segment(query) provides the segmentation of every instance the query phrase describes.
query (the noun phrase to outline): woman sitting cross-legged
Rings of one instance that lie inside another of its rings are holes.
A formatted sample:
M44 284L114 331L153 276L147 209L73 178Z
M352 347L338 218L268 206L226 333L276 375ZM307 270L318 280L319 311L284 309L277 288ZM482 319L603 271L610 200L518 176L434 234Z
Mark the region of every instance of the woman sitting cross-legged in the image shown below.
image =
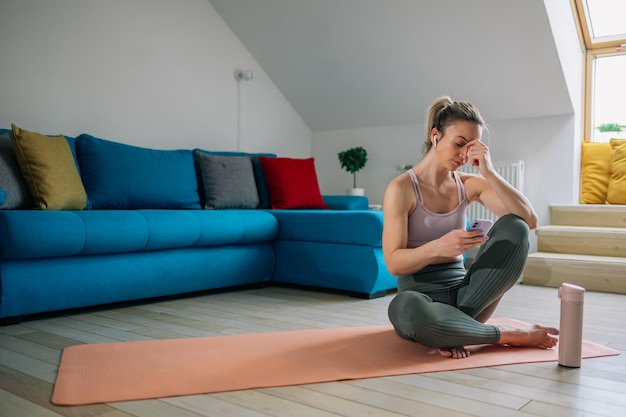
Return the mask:
M481 344L501 344L549 349L557 344L557 328L535 325L520 329L486 324L502 297L517 281L524 269L529 249L529 231L537 227L537 216L528 199L505 180L494 170L487 145L481 141L484 120L474 105L467 102L453 102L445 96L432 103L427 113L425 155L419 163L390 182L385 192L383 207L384 218L383 249L387 269L398 278L398 293L389 304L388 315L399 336L439 350L442 356L462 359L470 354L465 346ZM482 204L499 218L485 237L478 231L466 231L466 207L473 202ZM462 254L480 245L477 255L467 272L463 263ZM457 172L458 168L469 162L478 168L479 174Z

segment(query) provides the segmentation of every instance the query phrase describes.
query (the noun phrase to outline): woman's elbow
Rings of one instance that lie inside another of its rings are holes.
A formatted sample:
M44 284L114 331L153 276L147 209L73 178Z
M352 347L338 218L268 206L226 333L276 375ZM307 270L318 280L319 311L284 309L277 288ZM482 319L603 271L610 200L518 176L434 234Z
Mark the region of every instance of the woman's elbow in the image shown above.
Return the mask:
M396 276L401 274L401 272L391 264L387 263L386 262L386 266L388 271L391 275Z
M387 269L390 274L396 276L400 274L400 273L397 267L394 263L391 258L392 257L388 255L383 257L384 259L385 265Z

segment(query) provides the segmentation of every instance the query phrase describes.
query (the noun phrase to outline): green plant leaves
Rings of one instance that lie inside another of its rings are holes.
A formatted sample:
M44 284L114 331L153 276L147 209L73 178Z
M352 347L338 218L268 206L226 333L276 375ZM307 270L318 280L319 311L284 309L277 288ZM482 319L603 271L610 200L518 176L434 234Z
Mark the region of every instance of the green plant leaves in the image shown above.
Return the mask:
M368 159L367 155L367 151L362 147L355 147L338 153L338 157L342 168L350 173L354 174L362 169L365 165Z

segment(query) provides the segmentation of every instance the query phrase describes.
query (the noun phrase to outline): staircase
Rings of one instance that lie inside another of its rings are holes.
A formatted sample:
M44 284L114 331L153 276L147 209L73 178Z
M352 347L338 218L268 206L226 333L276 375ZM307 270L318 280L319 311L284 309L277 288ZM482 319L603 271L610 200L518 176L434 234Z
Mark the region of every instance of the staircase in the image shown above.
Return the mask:
M530 254L522 277L523 284L553 287L558 287L564 282L580 285L589 291L597 291L626 294L626 205L563 205L550 207L550 225L540 227L536 230L537 240L537 252Z

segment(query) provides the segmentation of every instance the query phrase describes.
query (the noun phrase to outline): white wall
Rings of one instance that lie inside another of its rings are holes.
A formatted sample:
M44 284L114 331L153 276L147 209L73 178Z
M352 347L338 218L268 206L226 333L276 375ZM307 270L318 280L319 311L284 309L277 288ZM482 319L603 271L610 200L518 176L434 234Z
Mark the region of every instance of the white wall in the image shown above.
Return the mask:
M381 204L386 186L393 178L401 173L396 167L403 164L414 164L421 158L422 140L422 125L405 125L320 132L313 132L313 155L316 160L316 165L321 190L323 194L346 194L347 188L352 188L353 180L352 174L341 169L337 154L341 151L354 147L362 146L368 151L368 161L363 170L357 173L357 186L365 188L365 192L369 199L371 204Z
M581 145L584 140L582 128L583 123L584 81L585 52L576 27L574 13L570 5L560 0L544 0L544 3L564 76L572 105L573 112L572 129L572 140L569 146L565 146L561 151L561 156L555 155L557 161L567 160L573 163L569 170L571 186L573 191L570 201L566 204L579 203L580 177ZM559 163L560 168L563 166Z
M207 0L0 0L0 92L0 127L9 129L12 122L26 129L48 134L62 133L71 136L85 133L134 145L167 149L197 147L215 150L235 150L237 141L237 83L233 75L236 69L253 69L255 79L241 84L241 150L274 152L285 156L304 157L311 154L311 134L310 130Z

